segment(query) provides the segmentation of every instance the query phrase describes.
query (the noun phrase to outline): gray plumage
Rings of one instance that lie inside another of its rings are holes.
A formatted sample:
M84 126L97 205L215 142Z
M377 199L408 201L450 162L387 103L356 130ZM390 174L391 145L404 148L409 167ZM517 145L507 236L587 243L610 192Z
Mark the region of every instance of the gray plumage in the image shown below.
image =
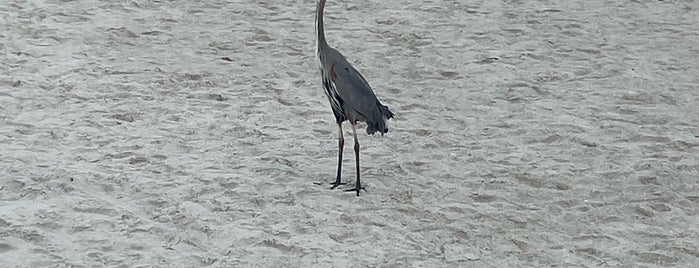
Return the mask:
M387 107L383 105L379 102L371 88L362 75L345 61L334 65L333 71L338 75L335 81L335 85L343 104L342 109L348 117L349 120L355 119L359 121L367 123L366 134L374 134L377 130L382 134L387 133L388 129L386 125L386 120L393 117L393 113L390 112Z
M336 181L332 183L334 188L342 184L341 179L342 153L344 145L344 140L342 130L342 122L349 121L353 129L355 155L357 172L356 187L348 191L356 191L357 195L362 188L359 169L359 145L356 134L356 122L367 122L366 133L371 134L378 132L383 135L389 131L386 121L394 116L387 106L380 103L366 79L352 66L340 52L328 45L324 35L323 22L323 12L326 0L319 0L317 4L316 15L317 49L316 53L319 61L324 92L328 98L339 128L339 149L338 170Z

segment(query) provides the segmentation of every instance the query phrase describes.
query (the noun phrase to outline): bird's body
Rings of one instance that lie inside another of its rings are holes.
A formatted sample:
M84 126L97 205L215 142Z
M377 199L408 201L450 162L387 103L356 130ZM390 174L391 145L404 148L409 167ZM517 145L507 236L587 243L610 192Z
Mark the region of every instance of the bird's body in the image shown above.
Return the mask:
M324 91L329 101L339 128L339 151L338 170L336 180L333 184L333 189L341 184L341 177L342 155L344 144L342 129L342 122L349 121L353 129L355 155L357 172L356 188L349 191L356 191L358 196L362 188L360 179L359 160L359 145L356 134L356 122L367 122L366 133L371 134L379 132L383 135L389 131L385 121L395 116L386 106L380 103L366 79L352 66L340 52L328 45L324 35L323 22L323 12L326 0L318 0L316 14L317 48L317 56L319 61Z

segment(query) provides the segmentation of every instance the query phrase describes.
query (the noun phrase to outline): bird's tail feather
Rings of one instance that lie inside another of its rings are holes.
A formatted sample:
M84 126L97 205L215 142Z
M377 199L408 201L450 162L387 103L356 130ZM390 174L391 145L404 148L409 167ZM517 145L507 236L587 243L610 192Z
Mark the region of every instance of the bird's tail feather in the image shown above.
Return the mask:
M389 109L387 106L380 104L379 105L380 109L383 116L386 120L394 117L394 115Z
M371 135L378 131L383 135L389 131L386 121L387 120L394 117L394 114L390 111L388 107L379 103L378 104L379 109L377 111L378 113L374 116L374 120L367 120L367 128L366 130L367 134Z

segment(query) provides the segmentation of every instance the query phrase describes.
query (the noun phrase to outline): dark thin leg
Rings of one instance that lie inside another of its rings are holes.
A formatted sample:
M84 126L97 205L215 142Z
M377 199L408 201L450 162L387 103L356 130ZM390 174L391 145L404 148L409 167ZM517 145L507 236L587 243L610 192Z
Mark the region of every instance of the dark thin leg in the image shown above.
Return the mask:
M360 162L359 157L360 151L360 147L357 136L355 124L352 124L353 133L354 141L354 148L356 164L356 184L355 188L351 189L347 189L346 191L356 191L356 195L359 196L359 194L360 190L364 189L361 184L360 175Z
M332 186L331 189L334 189L340 185L344 185L347 183L342 183L341 180L342 159L343 155L344 141L343 132L341 122L338 122L339 134L339 141L338 139L339 151L338 161L337 176L335 182L331 183Z

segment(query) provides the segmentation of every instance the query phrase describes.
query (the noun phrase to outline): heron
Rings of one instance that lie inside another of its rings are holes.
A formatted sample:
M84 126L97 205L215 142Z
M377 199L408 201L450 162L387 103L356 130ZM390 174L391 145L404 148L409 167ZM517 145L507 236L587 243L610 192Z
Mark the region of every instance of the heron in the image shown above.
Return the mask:
M394 116L387 106L383 105L377 98L368 82L346 59L339 51L329 46L325 37L323 25L323 13L326 0L317 0L316 12L317 56L320 63L320 70L324 92L328 99L338 127L339 133L338 145L339 151L338 160L337 175L331 189L346 184L341 182L342 161L344 145L342 123L347 120L351 124L354 141L354 148L356 167L356 179L355 188L345 190L351 192L355 191L358 197L360 190L364 190L360 178L360 145L358 141L356 127L358 121L367 123L366 133L372 135L378 131L382 136L389 131L386 121Z

